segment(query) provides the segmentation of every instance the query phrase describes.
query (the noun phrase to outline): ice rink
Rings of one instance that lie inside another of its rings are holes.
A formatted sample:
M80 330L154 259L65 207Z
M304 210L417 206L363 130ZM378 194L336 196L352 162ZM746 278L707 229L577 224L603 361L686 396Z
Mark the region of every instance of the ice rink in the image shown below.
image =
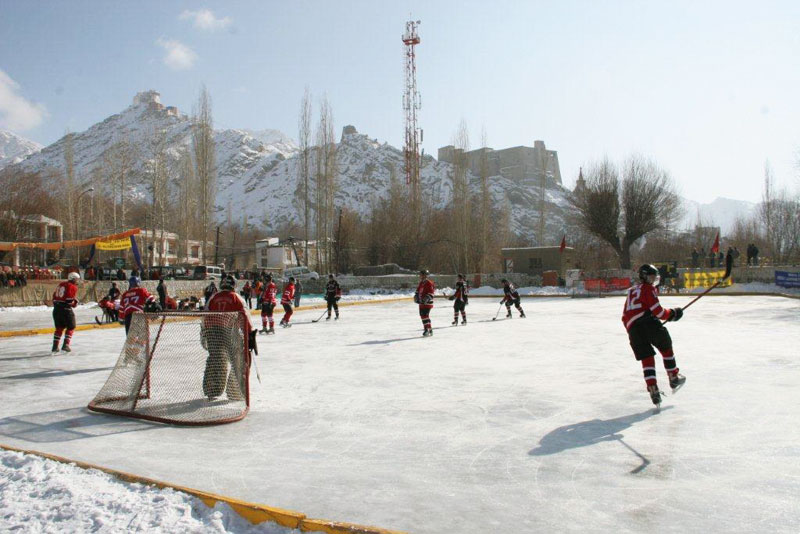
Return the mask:
M107 379L123 344L124 329L77 331L71 354L50 355L51 335L0 339L0 443L37 450L224 495L301 512L309 516L421 533L636 532L800 532L800 300L771 296L707 296L692 306L680 322L669 324L678 364L688 380L683 390L666 398L659 414L654 412L620 318L623 299L523 298L527 318L492 321L500 298L472 299L468 307L469 325L452 327L452 303L439 298L432 314L435 336L422 339L417 307L409 301L342 308L342 320L312 324L320 310L298 311L291 329L279 329L276 336L259 336L261 385L251 374L251 412L242 422L213 427L180 428L91 413L85 408ZM48 310L12 314L14 326L48 326ZM661 297L665 306L685 305L689 295ZM658 362L659 384L667 390L663 366ZM98 311L86 310L88 321Z

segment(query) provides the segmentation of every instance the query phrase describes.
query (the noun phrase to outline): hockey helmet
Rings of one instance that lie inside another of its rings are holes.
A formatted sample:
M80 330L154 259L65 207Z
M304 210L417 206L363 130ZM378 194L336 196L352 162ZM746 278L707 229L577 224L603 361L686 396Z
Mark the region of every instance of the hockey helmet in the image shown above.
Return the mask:
M507 279L503 278L501 281L501 283L506 284L510 283L509 282Z
M264 278L266 282L271 282L273 278L271 273L267 273Z
M235 289L236 283L235 279L231 276L225 276L220 282L220 290L226 290L231 291Z
M430 274L428 270L426 269L422 269L419 271L419 275L422 276L427 276Z
M289 279L288 279L290 283L294 283L295 282L295 278L292 276L290 276Z
M643 264L638 270L638 276L640 281L649 283L655 286L659 284L660 280L659 272L657 268L653 265L649 264ZM651 280L649 279L651 276L655 277Z
M457 275L458 280L459 279L464 280L465 278L465 276L463 274L459 273Z
M129 279L129 289L132 288L139 287L139 278L134 276Z
M334 276L333 274L329 274L328 277L328 278L332 280L333 278L334 280Z
M77 282L81 278L79 273L75 272L70 272L67 277L69 281L72 281Z

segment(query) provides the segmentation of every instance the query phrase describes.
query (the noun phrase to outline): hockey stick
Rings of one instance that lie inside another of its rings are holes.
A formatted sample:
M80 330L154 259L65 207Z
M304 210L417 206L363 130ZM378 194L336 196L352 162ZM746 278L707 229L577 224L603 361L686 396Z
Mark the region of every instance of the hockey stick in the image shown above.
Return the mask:
M503 302L501 302L499 307L498 308L497 312L495 316L492 320L493 321L497 320L498 317L503 305Z
M260 384L261 383L261 379L255 356L259 355L258 354L257 342L254 336L247 341L252 341L252 345L248 348L255 354L251 356L251 360L253 363L257 378Z
M315 323L319 321L324 317L327 312L327 308L320 317L310 322Z
M733 262L733 256L729 251L726 256L726 263L725 270L724 274L722 278L716 282L710 287L690 301L687 305L682 307L683 311L687 308L702 297L707 294L725 280L729 278L731 274ZM666 324L666 321L661 324Z

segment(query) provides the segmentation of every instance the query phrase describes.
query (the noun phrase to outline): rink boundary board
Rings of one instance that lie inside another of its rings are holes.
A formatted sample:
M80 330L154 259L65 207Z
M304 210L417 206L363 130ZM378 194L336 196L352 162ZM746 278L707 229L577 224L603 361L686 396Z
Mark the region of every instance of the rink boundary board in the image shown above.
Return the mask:
M351 523L309 518L302 513L239 500L224 496L140 476L133 474L33 450L23 449L0 444L0 448L7 451L33 455L61 463L74 465L83 469L95 469L110 475L123 482L137 483L162 489L170 489L193 496L201 500L207 507L212 508L219 502L227 504L238 515L255 525L268 521L276 523L284 527L301 530L305 532L323 532L327 534L408 534L404 531L389 530L376 527L359 525Z
M769 296L796 299L800 299L800 295L781 293L739 292L720 292L706 294L705 297L714 296ZM43 328L19 330L0 331L0 338L49 334L53 334L55 329L51 327ZM396 297L398 298L381 299L362 301L340 302L338 307L343 307L387 303L411 300L411 297ZM102 325L92 324L76 325L76 331L113 328L119 328L123 326L116 323L111 323ZM521 295L522 298L568 298L571 294L554 294L552 295ZM326 303L303 306L303 310L318 310L326 308ZM664 297L693 296L698 293L661 294ZM474 295L469 298L495 298L503 296L499 295ZM626 296L625 292L603 295L604 298ZM260 310L250 310L250 315L260 315ZM436 297L436 299L447 300L447 297Z
M53 334L55 330L52 326L46 328L0 331L0 338L48 334ZM338 307L343 307L374 304L407 300L411 300L411 297L394 297L396 298L381 299L360 301L340 302ZM122 325L115 323L102 324L104 325L90 324L76 325L75 331L112 328L121 328ZM326 308L326 304L320 303L301 307L303 311L308 310L318 310ZM259 315L261 310L249 310L250 315Z

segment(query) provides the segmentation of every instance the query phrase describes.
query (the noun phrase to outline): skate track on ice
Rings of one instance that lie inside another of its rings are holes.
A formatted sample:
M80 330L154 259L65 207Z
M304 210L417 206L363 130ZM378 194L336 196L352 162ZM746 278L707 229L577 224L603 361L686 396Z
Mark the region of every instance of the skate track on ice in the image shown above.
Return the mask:
M91 413L84 408L105 381L123 346L122 329L75 332L73 354L50 356L51 335L0 339L0 443L46 452L236 498L334 520L423 533L541 532L575 530L627 532L797 532L800 528L800 362L800 301L782 297L707 297L692 306L680 322L669 324L677 360L688 382L680 392L665 399L661 413L654 414L620 320L622 299L522 299L528 318L492 321L499 299L472 299L467 309L470 325L451 328L452 304L438 298L432 315L435 336L423 340L416 307L408 301L342 309L342 320L309 324L321 311L298 311L293 328L259 338L261 385L251 376L251 413L240 423L206 428L179 428ZM660 299L665 306L684 305L692 296L667 296ZM663 367L657 362L659 383L666 389Z

